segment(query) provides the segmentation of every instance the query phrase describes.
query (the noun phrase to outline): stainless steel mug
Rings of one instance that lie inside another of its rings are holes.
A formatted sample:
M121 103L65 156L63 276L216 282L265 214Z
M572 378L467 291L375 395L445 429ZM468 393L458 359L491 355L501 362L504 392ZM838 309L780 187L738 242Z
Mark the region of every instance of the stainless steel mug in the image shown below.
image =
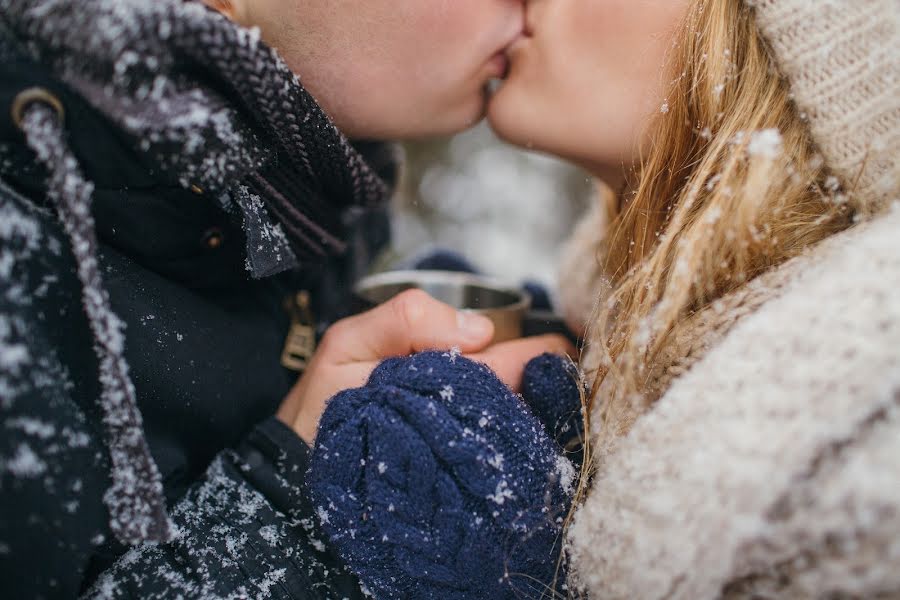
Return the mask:
M478 313L490 318L495 327L493 343L523 337L523 320L531 305L531 296L521 288L487 277L460 272L446 271L410 270L384 272L363 278L354 287L354 294L370 307L383 303L403 291L410 289L421 289L433 297L460 310Z

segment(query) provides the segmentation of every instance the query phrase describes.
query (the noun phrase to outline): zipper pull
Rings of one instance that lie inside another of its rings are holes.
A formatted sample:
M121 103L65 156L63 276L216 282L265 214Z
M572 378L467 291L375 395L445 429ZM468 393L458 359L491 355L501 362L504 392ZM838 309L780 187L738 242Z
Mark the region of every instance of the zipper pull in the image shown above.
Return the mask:
M304 371L316 348L315 327L315 322L310 305L310 296L308 291L303 290L288 297L285 302L285 307L291 316L291 323L281 357L281 363L284 367L297 372Z

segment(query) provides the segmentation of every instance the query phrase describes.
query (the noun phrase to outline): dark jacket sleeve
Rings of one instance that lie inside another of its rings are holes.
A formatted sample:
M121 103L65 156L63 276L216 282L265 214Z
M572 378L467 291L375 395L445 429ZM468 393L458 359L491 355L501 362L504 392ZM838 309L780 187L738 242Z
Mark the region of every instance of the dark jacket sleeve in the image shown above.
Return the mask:
M172 512L178 532L175 540L166 544L149 544L132 549L99 578L86 597L91 598L153 598L200 597L333 598L362 597L355 578L347 573L328 552L318 534L303 490L307 456L307 447L294 433L274 417L260 424L237 449L223 452L213 461L204 478L193 487Z
M236 448L219 452L204 475L170 511L178 532L174 542L133 548L127 552L112 538L104 496L110 488L109 461L97 399L100 392L97 364L68 247L51 216L4 189L0 181L0 591L3 598L42 598L109 597L169 598L228 597L355 598L361 594L356 583L325 548L315 531L304 489L308 448L292 431L273 418L260 423ZM95 579L93 574L115 562Z

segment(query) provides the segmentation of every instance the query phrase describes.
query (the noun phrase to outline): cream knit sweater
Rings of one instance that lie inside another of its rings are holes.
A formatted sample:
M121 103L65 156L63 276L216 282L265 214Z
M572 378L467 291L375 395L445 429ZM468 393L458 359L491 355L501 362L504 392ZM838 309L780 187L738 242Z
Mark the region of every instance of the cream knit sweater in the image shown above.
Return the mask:
M894 205L885 215L827 240L806 255L782 265L778 293L749 315L741 317L716 346L674 382L652 409L636 421L630 433L598 457L599 469L585 505L578 511L569 536L575 578L593 598L735 598L900 597L900 238L900 206Z

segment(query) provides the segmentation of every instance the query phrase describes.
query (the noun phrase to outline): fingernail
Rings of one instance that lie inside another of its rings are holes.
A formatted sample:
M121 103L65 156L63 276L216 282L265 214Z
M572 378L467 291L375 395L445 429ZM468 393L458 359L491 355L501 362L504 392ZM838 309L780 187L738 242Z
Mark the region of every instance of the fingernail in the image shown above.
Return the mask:
M460 331L465 338L472 341L483 341L492 332L492 323L487 317L478 314L461 311L457 313L457 324Z

